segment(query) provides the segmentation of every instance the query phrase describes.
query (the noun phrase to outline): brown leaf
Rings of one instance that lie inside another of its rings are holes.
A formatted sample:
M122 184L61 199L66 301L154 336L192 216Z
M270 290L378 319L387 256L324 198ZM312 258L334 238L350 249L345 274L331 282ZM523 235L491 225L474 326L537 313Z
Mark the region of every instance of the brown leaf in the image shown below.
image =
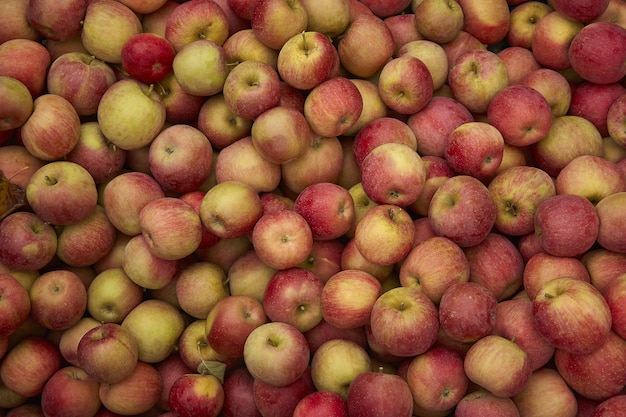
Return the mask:
M25 205L25 191L17 185L11 183L0 169L0 221L17 209Z

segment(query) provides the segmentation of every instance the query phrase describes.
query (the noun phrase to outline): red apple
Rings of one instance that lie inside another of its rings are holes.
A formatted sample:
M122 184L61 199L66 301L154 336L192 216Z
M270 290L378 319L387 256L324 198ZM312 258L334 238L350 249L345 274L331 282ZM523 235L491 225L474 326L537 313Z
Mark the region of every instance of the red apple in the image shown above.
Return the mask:
M623 219L623 204L626 199L626 191L621 191L607 196L601 200L596 205L596 210L598 214L600 225L597 237L597 241L603 248L620 253L626 253L626 244L623 233L623 224L619 219Z
M531 50L521 46L513 46L501 50L497 53L498 57L502 60L506 67L509 81L509 86L520 84L522 79L531 72L541 68L540 64L538 63ZM544 5L546 4L537 2L539 4Z
M253 384L253 396L257 409L262 416L267 417L292 417L295 408L301 399L315 391L315 387L312 380L310 368L307 368L303 374L295 381L289 385L281 386L272 385L260 379L255 378Z
M198 40L207 40L222 45L228 37L230 32L228 20L227 16L223 9L218 3L211 0L199 0L201 1L186 2L176 7L169 15L166 22L165 33L165 37L173 46L176 52L180 52L186 45Z
M121 64L124 70L132 77L147 84L155 83L165 78L172 70L172 64L176 52L170 42L162 36L152 33L141 33L132 36L123 44L121 51Z
M562 277L567 277L579 279L583 281L590 282L590 275L585 266L578 258L572 257L553 256L543 252L539 252L528 259L524 268L523 277L524 290L532 300L541 286L552 279Z
M316 391L309 394L300 400L293 411L293 417L303 417L307 416L312 417L348 417L347 403L338 393L330 391Z
M247 60L239 63L230 70L225 80L222 91L226 103L236 116L246 119L255 119L264 112L279 104L280 96L280 80L277 71L269 65L260 61Z
M250 20L251 28L258 39L263 43L273 49L280 50L288 39L303 32L307 29L308 19L307 12L299 1L287 3L281 0L259 0L255 6Z
M38 40L40 36L38 32L30 24L26 16L26 11L29 3L22 0L10 0L6 2L3 2L0 7L2 15L5 16L6 23L0 30L0 43L3 43L8 40L21 38L25 39Z
M41 408L44 416L57 417L63 416L72 417L94 417L101 407L101 402L99 396L99 382L94 379L79 367L71 365L62 368L55 372L46 383L41 394Z
M54 257L58 244L57 234L49 223L45 222L32 212L16 212L9 215L0 222L0 259L6 266L20 270L36 271L48 265Z
M228 271L228 284L231 295L249 295L262 303L264 293L267 283L277 270L270 267L264 264L252 248L234 260Z
M305 154L311 145L312 137L306 118L301 112L292 108L278 105L260 113L251 126L251 137L253 145L259 154L268 161L275 164L283 164L301 157Z
M563 417L577 415L578 406L576 398L574 393L556 370L549 368L542 368L533 372L522 391L512 397L521 415L531 415L535 413L549 412L551 415Z
M363 161L369 153L377 147L386 143L392 142L404 144L413 150L417 150L417 142L416 135L408 124L394 117L384 116L386 117L377 118L366 124L359 130L354 139L352 150L354 154L356 163L360 167Z
M163 382L158 370L150 364L139 361L129 376L116 384L101 384L99 390L99 395L103 406L111 412L123 415L131 415L144 413L156 405L160 397Z
M462 124L450 132L444 154L445 160L453 171L461 175L469 175L480 180L486 180L495 174L502 161L504 150L504 140L502 134L494 125L485 122L475 121Z
M189 373L182 376L174 382L170 390L168 403L170 407L171 412L177 415L201 415L209 417L217 417L221 412L224 402L224 391L220 382L215 376L207 374L193 374Z
M483 417L518 417L519 413L515 404L510 397L499 397L484 389L478 389L465 395L458 403L455 409L455 417L470 417L479 415Z
M219 93L204 99L197 116L197 128L202 131L209 140L214 149L220 150L241 139L249 136L251 129L252 121L236 116L235 114L226 103L223 94Z
M86 310L87 294L85 286L77 274L69 270L60 269L46 272L40 275L33 283L30 289L31 307L31 315L36 322L48 329L57 330L65 330L79 321Z
M2 294L0 308L2 311L2 318L0 321L0 337L6 338L23 324L29 316L31 303L28 291L22 284L10 275L5 273L0 273L0 291Z
M538 22L546 15L554 10L551 6L546 3L534 1L522 2L514 7L511 11L510 18L510 27L506 37L507 43L513 47L521 47L530 50L532 46L532 37Z
M46 74L51 62L51 57L47 49L42 43L32 39L27 39L18 38L14 39L10 39L0 44L0 76L8 76L20 81L27 87L34 100L44 93L46 81Z
M208 262L198 261L182 268L177 275L175 279L176 293L176 298L181 309L191 316L197 319L206 319L208 314L219 301L229 295L226 273L218 265Z
M459 4L463 10L464 16L464 23L463 30L473 35L483 43L488 45L497 43L505 38L509 28L510 20L510 15L507 1L499 0L492 0L484 2L477 2L470 0L460 0Z
M578 32L569 45L568 54L572 69L585 80L600 84L619 82L626 74L623 62L626 57L626 28L611 22L595 22L586 25ZM596 49L602 46L608 46L612 48L610 53L606 52L604 48Z
M222 385L224 392L224 402L222 411L225 417L262 417L254 401L253 388L253 384L254 380L244 365L230 371L226 376Z
M388 414L392 415L405 416L411 415L413 408L413 398L407 382L399 376L380 372L363 372L355 377L352 381L348 390L347 401L348 415L355 416L377 415L382 416Z
M430 68L420 59L414 56L410 53L405 53L397 57L392 59L385 64L378 75L378 84L380 97L390 110L405 115L410 115L418 112L424 108L432 97L435 83L433 75Z
M583 23L572 20L559 12L554 10L549 13L541 17L535 26L531 43L531 49L539 64L546 68L558 71L566 69L570 67L569 49L571 42L578 33L584 27Z

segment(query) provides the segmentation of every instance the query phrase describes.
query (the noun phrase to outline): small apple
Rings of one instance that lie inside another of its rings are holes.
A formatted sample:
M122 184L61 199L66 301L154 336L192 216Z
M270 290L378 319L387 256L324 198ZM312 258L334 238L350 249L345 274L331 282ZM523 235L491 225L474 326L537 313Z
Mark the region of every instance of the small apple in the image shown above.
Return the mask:
M129 376L116 384L100 384L99 391L99 395L103 406L111 412L124 415L134 415L143 413L154 407L157 403L161 395L163 382L159 371L151 364L139 361Z
M132 77L144 83L149 84L155 83L165 78L172 70L172 64L176 52L170 42L162 36L152 33L146 33L144 32L130 37L123 45L121 51L121 64L124 70Z
M173 46L177 53L181 51L188 44L201 40L207 40L218 45L223 45L230 33L229 22L226 14L218 2L210 0L198 0L200 1L185 2L175 8L168 16L165 28L165 37Z
M413 397L406 381L399 376L382 372L363 372L355 377L350 384L346 401L349 415L353 416L373 414L381 416L387 414L394 414L398 416L407 416L412 414L413 406Z
M201 415L209 417L217 417L221 411L225 400L223 387L218 378L212 375L206 374L193 374L189 373L182 376L174 382L170 390L168 403L170 408L170 411L176 415Z
M121 323L128 313L143 300L144 293L144 289L129 278L121 267L114 267L99 272L92 280L87 289L87 310L90 316L103 323Z
M55 372L46 383L41 394L41 409L43 414L51 417L70 416L95 416L101 407L101 402L99 396L99 383L80 367L71 365L61 368Z
M235 115L244 119L254 120L262 113L278 105L280 100L280 80L276 69L265 63L260 61L247 60L239 63L229 70L228 74L225 79L222 91L225 102Z
M0 222L0 261L8 267L26 271L36 271L48 265L55 256L58 243L57 235L52 226L33 213L24 211L10 214Z

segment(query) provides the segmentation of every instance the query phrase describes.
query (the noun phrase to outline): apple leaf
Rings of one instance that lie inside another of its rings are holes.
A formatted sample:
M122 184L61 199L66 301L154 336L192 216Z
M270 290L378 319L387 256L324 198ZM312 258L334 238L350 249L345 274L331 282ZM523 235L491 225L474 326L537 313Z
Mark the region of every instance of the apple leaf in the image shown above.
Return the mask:
M25 191L20 187L11 183L0 169L0 221L17 209L25 205Z
M226 368L226 364L222 362L218 361L202 361L199 365L197 371L201 374L209 374L215 376L223 385L225 374Z

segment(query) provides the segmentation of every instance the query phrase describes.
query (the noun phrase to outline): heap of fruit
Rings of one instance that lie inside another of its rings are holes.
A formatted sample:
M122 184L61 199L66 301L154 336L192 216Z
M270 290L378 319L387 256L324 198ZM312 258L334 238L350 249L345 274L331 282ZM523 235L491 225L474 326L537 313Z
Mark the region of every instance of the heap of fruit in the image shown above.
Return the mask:
M36 416L411 417L597 417L622 416L626 407L626 6L625 0L4 0L0 1L0 417Z

